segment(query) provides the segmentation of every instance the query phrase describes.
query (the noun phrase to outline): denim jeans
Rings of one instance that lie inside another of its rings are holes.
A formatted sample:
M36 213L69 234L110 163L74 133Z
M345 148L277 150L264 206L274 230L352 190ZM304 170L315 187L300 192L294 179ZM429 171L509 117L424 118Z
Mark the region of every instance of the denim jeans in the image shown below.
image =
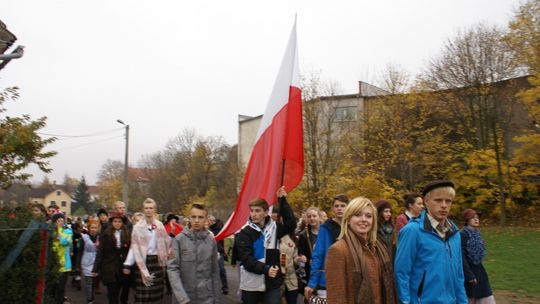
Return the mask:
M228 291L228 287L227 276L224 264L224 256L221 254L219 254L219 258L218 263L219 267L220 277L222 285L222 290L224 291Z
M93 277L88 276L84 276L84 287L86 298L86 302L88 303L94 300L94 290Z

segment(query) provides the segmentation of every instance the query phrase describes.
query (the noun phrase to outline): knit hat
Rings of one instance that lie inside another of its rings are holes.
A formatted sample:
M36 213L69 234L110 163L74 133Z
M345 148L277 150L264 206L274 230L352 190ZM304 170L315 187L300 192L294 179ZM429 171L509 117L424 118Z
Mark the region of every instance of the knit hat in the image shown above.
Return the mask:
M448 180L434 180L436 181L432 181L425 186L422 192L423 197L424 196L431 191L437 188L448 187L455 188L454 183Z
M111 212L111 213L108 220L112 223L113 219L118 218L120 218L123 222L125 225L127 222L127 217L119 213L115 212ZM98 214L99 216L99 213Z
M63 218L65 221L65 215L63 213L59 212L54 214L53 214L51 218L53 222L56 222L59 218Z
M474 216L478 214L474 209L468 208L464 210L463 210L462 214L462 218L465 224L466 223L471 219L475 217Z
M100 215L100 214L104 214L108 216L108 212L103 208L100 208L97 213L98 218Z
M389 202L385 200L379 200L375 205L376 208L378 213L382 213L384 210L385 209L391 209L391 206Z

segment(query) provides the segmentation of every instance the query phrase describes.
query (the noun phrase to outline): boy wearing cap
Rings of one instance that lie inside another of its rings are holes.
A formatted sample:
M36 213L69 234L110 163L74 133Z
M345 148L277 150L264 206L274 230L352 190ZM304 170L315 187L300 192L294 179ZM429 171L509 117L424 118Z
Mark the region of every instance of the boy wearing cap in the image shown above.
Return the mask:
M395 272L399 303L467 303L467 298L465 293L462 261L461 240L458 228L448 217L455 194L454 184L450 181L442 180L437 180L426 185L423 191L424 200L427 210L422 211L420 217L412 219L399 233L397 253L395 259Z

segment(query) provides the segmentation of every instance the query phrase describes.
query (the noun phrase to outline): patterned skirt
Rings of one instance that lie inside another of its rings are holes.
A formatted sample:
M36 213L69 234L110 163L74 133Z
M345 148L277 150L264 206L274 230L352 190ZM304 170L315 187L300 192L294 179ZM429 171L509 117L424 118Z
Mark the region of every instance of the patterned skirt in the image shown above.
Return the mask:
M152 286L146 286L143 284L141 274L138 268L139 267L135 267L135 284L136 288L135 297L135 303L162 303L163 294L164 288L164 273L163 269L159 264L158 255L148 255L146 259L146 266L150 274L152 274L155 276Z

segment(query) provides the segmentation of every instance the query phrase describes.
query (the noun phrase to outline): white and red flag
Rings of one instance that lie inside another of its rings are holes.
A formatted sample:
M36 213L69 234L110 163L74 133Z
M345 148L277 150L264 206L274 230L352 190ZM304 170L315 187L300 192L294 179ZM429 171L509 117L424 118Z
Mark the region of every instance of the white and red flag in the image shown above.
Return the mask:
M301 182L304 172L303 131L302 118L302 105L296 31L296 23L295 21L289 40L267 107L261 122L247 168L234 212L220 233L215 238L220 240L236 232L246 223L250 212L248 203L254 199L262 198L272 205L277 199L276 193L281 184L281 179L283 175L283 184L287 192L292 190Z

